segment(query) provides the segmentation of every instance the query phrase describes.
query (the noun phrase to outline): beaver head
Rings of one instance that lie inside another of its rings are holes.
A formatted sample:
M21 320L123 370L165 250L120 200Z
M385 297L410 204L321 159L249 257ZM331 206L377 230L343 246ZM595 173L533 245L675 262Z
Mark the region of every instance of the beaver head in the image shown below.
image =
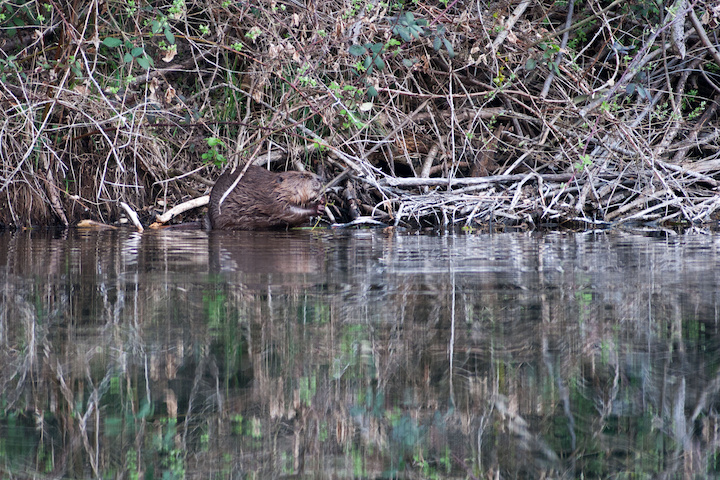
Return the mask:
M278 201L285 202L291 211L301 214L311 212L308 216L320 216L324 211L325 198L322 194L323 187L320 177L314 174L306 172L282 172L277 175L275 190L278 195Z

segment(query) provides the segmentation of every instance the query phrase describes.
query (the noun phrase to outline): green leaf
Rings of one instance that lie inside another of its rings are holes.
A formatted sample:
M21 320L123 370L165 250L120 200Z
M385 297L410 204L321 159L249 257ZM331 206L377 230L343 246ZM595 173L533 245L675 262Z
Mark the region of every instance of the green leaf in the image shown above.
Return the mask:
M129 63L133 61L133 56L129 53L125 53L124 57L123 58L124 62Z
M451 58L455 56L454 50L450 41L444 38L443 37L443 42L447 51L448 51L449 57Z
M374 62L377 67L379 70L383 70L385 67L385 63L383 59L379 56L377 56L376 58L375 56Z
M168 29L165 29L165 36L171 46L175 44L175 37L173 33Z
M112 37L107 37L103 40L102 44L109 48L115 48L119 46L123 43L120 39Z
M219 146L224 148L225 145L224 145L223 141L215 137L210 137L206 139L206 141L209 147L215 147Z
M532 58L528 58L527 62L526 60L525 68L526 70L531 71L535 69L537 65L537 64L536 60Z
M384 46L384 44L382 43L376 43L371 45L370 49L373 53L377 54L381 52Z
M411 68L417 61L417 58L413 57L412 59L403 59L402 62L407 68Z
M143 68L147 70L149 70L150 66L150 63L148 57L142 56L144 57L138 57L137 60L138 64Z
M374 86L369 86L367 91L367 95L372 98L378 96L378 92Z
M133 57L138 57L144 53L144 51L142 47L136 47L132 49L130 53L131 53Z
M397 34L399 34L403 40L403 41L407 42L411 42L413 40L409 30L407 27L399 25L398 24L395 28Z
M349 53L354 56L359 56L364 55L367 51L365 47L361 45L351 45L349 49Z
M373 61L371 56L368 56L364 59L363 64L365 70L368 75L372 72L373 66Z
M415 23L415 18L412 12L406 12L405 17L405 21L410 25Z
M438 36L436 36L433 41L433 49L438 52L442 45L442 41L440 37Z

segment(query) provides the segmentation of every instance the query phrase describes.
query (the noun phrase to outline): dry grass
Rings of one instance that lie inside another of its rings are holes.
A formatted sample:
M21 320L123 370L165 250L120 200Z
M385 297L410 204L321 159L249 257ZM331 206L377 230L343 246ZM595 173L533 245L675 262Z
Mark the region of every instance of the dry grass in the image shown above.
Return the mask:
M72 224L86 218L117 222L123 201L139 211L143 224L180 202L206 194L226 161L270 163L273 169L312 169L328 180L331 222L361 222L370 217L391 225L484 227L502 225L526 228L639 223L683 228L717 219L720 148L717 112L720 96L719 9L710 1L685 4L662 13L646 2L564 4L560 2L373 2L358 0L318 2L200 2L194 1L92 2L27 3L22 9L6 3L0 9L0 103L5 114L0 120L0 221L9 226ZM222 140L207 159L208 137Z

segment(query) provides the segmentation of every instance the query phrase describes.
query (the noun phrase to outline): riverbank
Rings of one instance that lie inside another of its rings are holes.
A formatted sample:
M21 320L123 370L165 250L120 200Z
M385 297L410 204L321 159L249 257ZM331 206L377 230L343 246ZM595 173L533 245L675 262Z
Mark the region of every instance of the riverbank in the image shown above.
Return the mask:
M639 223L675 229L715 225L720 215L720 132L717 121L720 92L720 55L706 35L720 23L720 11L702 2L670 14L616 1L606 6L592 1L576 8L564 2L504 2L485 6L445 2L412 5L332 2L308 5L270 2L253 6L214 1L202 6L170 1L165 5L137 8L90 4L77 11L67 8L5 10L0 21L0 103L6 114L0 122L0 224L5 227L72 226L85 219L115 225L132 210L145 227L176 206L204 196L225 167L250 161L278 170L310 170L320 175L328 186L327 223L374 221L411 228L594 228ZM176 222L196 219L204 214L202 205L166 221Z

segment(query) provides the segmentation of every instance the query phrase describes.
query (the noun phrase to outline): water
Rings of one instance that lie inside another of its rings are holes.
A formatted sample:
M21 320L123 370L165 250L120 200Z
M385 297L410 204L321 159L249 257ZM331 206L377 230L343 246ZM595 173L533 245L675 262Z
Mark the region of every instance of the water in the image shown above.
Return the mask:
M0 468L7 476L138 478L231 478L297 476L307 478L495 478L678 478L717 476L720 334L718 330L718 236L642 236L617 233L591 234L414 235L380 231L210 232L69 231L53 235L42 233L0 233Z

